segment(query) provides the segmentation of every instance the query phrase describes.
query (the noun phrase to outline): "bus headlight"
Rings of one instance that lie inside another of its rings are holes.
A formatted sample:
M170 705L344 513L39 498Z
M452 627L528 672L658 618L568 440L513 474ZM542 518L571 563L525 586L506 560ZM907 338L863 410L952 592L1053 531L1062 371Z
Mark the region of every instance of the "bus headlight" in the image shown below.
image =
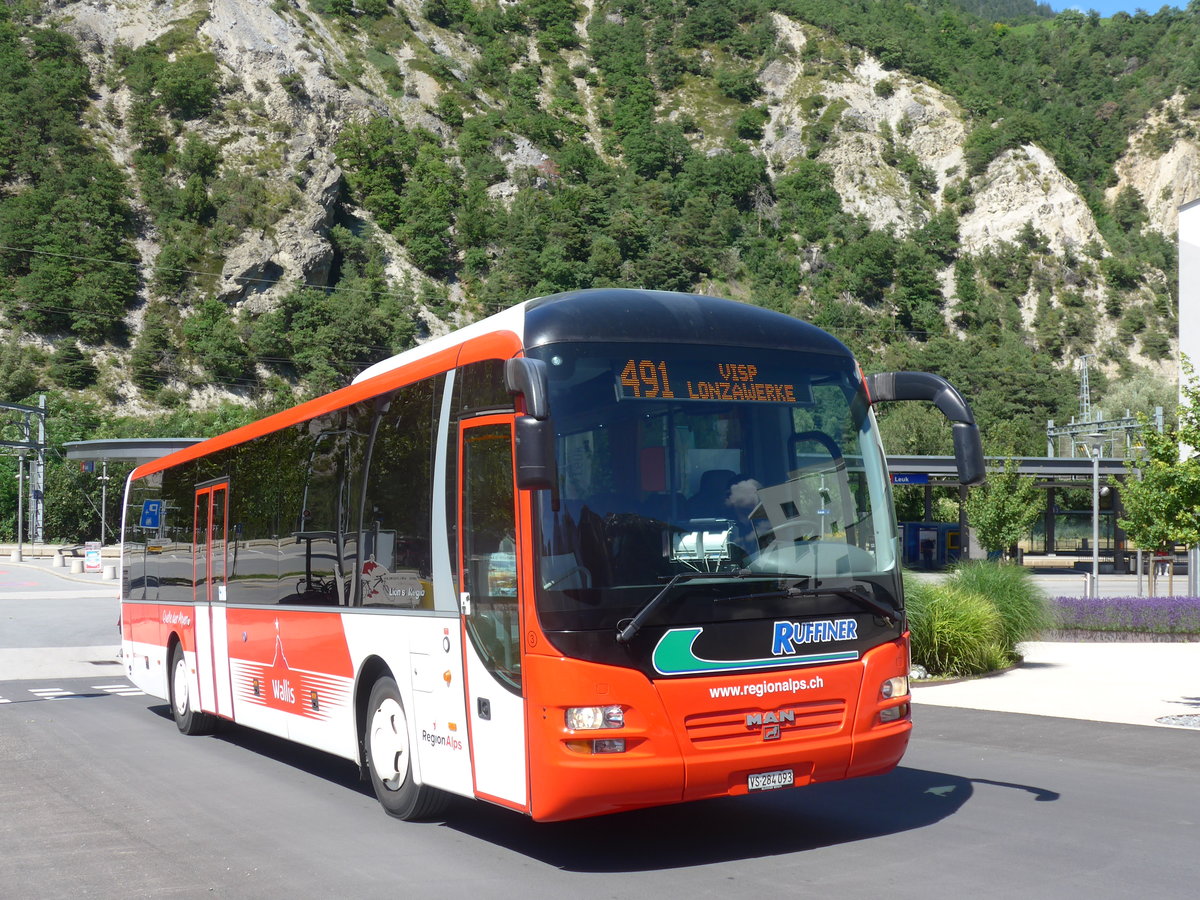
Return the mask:
M623 706L615 705L600 706L568 708L565 713L565 723L567 728L573 731L592 730L607 728L620 728L625 726Z
M906 695L909 691L907 676L898 676L884 681L881 686L881 695L883 699L889 699Z

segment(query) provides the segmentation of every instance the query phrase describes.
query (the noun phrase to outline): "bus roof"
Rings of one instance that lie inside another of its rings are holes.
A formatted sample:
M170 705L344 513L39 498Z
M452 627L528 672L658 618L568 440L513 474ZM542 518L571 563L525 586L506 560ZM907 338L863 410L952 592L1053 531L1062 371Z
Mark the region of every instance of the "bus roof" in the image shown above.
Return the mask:
M750 304L703 295L661 291L618 289L595 289L550 295L523 303L525 315L523 342L527 348L565 341L683 343L804 350L842 356L852 356L845 345L819 327L784 314Z

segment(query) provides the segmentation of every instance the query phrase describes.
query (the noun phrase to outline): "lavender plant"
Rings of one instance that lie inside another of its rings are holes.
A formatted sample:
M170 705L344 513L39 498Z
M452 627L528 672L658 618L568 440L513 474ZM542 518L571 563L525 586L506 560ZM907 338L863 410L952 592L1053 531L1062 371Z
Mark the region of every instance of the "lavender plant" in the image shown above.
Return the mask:
M1053 599L1052 605L1062 629L1107 632L1135 632L1155 634L1200 634L1200 597L1108 597L1096 598L1058 597Z

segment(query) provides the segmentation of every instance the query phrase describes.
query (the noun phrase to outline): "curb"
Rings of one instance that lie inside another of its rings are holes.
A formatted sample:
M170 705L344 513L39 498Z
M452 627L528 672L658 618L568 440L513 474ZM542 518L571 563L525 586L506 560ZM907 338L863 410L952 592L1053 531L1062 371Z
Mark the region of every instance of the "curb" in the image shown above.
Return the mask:
M910 678L909 683L911 689L921 687L933 687L982 680L1005 674L1023 666L1023 661L1007 667L976 675L961 676L952 678L929 678L918 680Z
M1122 631L1097 631L1081 629L1048 630L1036 640L1050 642L1077 643L1191 643L1200 642L1200 634L1191 632L1165 633Z

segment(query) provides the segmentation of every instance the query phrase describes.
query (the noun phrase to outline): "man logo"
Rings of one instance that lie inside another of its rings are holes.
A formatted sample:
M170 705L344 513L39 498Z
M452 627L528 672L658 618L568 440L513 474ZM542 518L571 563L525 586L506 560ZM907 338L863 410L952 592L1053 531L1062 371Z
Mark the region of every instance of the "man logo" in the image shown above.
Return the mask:
M755 713L747 714L745 720L747 729L762 728L762 741L777 740L781 737L781 725L785 723L795 724L795 709L783 709L775 712Z

